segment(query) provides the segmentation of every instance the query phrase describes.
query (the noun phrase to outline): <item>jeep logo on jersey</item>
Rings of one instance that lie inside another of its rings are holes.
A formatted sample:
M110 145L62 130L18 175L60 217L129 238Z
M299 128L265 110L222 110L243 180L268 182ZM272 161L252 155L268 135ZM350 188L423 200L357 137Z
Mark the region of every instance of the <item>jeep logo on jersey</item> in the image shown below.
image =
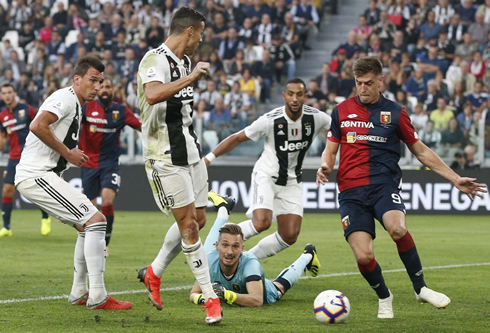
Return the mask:
M381 111L380 114L380 120L382 124L390 124L391 122L391 112L389 111Z
M279 146L279 149L282 151L288 151L292 152L294 151L301 150L307 147L309 142L307 141L303 141L293 142L285 141L283 146Z
M176 98L180 98L193 97L193 87L191 86L187 86L189 87L184 88L178 92L178 93L173 96Z
M118 120L119 118L119 110L113 110L112 113L112 119L114 120Z
M341 128L352 128L350 127L359 128L374 128L374 126L372 122L353 121L346 120L341 122Z

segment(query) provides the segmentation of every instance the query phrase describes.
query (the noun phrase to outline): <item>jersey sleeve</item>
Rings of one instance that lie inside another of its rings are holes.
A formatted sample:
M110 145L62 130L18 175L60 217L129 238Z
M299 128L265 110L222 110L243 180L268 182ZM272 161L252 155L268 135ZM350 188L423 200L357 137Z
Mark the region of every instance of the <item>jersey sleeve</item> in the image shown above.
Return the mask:
M75 102L70 98L66 98L67 96L61 93L63 91L59 90L60 93L55 92L43 103L39 109L39 112L47 111L53 113L58 117L58 121L63 118L71 112L75 107Z
M146 57L144 58L140 66L138 73L141 79L141 82L143 85L150 82L159 82L166 83L165 78L170 76L170 72L167 61L159 55L155 53L151 53Z
M329 130L331 125L332 119L329 115L325 113L320 111L322 122L320 130L324 131L328 131Z
M252 124L245 128L245 133L248 138L256 142L261 138L259 137L265 136L267 133L268 121L267 115L263 115L253 122Z
M341 139L341 133L340 129L338 111L338 107L336 106L333 110L331 116L331 124L330 129L328 133L328 140L336 143L340 143Z
M135 129L141 127L141 122L134 114L131 109L127 108L125 110L125 124Z
M246 282L255 281L261 280L261 266L260 262L256 259L252 259L247 261L246 265L243 270L243 278Z
M30 106L29 107L28 112L28 116L31 121L34 119L37 113L36 109L34 107Z
M405 108L402 108L399 121L397 134L400 139L404 142L409 145L411 145L418 141L419 139L418 135L415 130L412 124L408 115L405 110Z

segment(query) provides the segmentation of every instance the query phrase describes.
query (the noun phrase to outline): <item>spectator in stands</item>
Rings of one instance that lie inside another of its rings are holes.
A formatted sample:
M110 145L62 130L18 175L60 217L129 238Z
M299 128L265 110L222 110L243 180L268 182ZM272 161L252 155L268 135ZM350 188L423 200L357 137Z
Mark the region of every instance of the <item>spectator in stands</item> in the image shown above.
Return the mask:
M434 122L429 120L426 124L425 128L419 132L418 133L420 140L427 146L433 150L438 154L440 153L440 149L441 133L434 128Z
M450 165L450 167L452 170L457 172L459 170L465 170L466 160L463 153L459 152L456 152L454 155L454 160Z
M0 84L2 85L7 83L13 85L14 87L17 83L14 78L13 75L13 71L9 68L4 70L3 75L4 76L0 77Z
M293 20L293 16L290 12L286 12L284 16L284 25L280 29L279 34L280 32L281 37L289 46L295 55L295 59L300 59L302 51L302 46L300 40L299 31L296 25Z
M461 152L463 148L464 144L464 132L460 129L459 124L457 119L453 117L449 120L448 124L448 128L441 133L441 146L443 153L442 157L448 157L453 156L457 152Z
M348 98L355 96L356 92L355 78L352 74L351 67L347 67L342 68L341 77L339 80L339 86L338 95L343 97L347 99Z
M46 44L50 42L51 40L51 35L54 28L53 25L53 21L52 17L48 16L44 18L44 26L40 29L39 33L39 37L40 41Z
M60 74L60 87L66 87L70 85L71 85L72 82L71 81L73 73L73 68L74 68L73 64L69 63L65 63L63 66L63 68Z
M83 47L88 50L92 48L87 44L85 42L84 34L80 32L77 36L77 38L76 42L68 46L67 46L65 54L65 59L73 64L75 64L78 59L78 54L77 54L79 47Z
M217 134L220 141L221 141L233 133L235 131L232 127L232 118L231 114L229 110L224 108L224 104L222 99L217 99L212 110L211 110L209 118L207 125L208 130L214 130Z
M2 56L4 60L9 60L10 58L10 53L15 50L11 44L10 40L9 39L5 39L0 45L1 53L2 51Z
M220 12L218 12L214 14L214 22L213 27L214 35L220 39L221 40L225 39L227 34L228 27L225 20L224 15Z
M488 95L487 93L483 91L483 86L482 82L478 81L476 83L475 81L473 92L469 94L467 94L466 99L469 103L470 102L476 112L483 112L488 106Z
M488 34L490 31L490 27L489 25L484 23L484 15L480 13L477 12L475 15L475 22L471 24L468 28L468 32L472 37L472 41L473 41L478 44L483 44L487 43L488 39Z
M265 48L267 48L271 45L272 37L276 30L275 26L271 21L270 15L266 13L264 13L261 19L260 24L256 26L256 40L258 44Z
M111 44L111 47L112 57L116 63L118 63L124 60L125 56L125 51L127 47L127 44L125 43L126 35L124 31L119 31L116 36L116 37L115 41Z
M473 112L473 115L472 122L469 129L467 133L467 143L473 145L477 147L480 143L480 139L481 135L479 135L480 131L480 126L479 124L483 115L479 112ZM484 139L488 142L488 137Z
M317 81L314 79L308 82L307 91L307 95L306 104L311 106L315 103L318 103L320 107L319 109L322 110L326 110L327 100L328 99L327 95L322 92L319 87Z
M396 27L393 23L388 20L388 14L385 10L380 13L380 19L376 24L372 26L372 32L378 35L383 45L387 46L391 44L396 31Z
M427 84L428 78L421 67L417 67L414 75L407 80L406 85L406 90L409 96L413 96L418 98L420 102L422 102L421 98L427 91Z
M426 22L419 26L420 31L424 38L426 42L428 42L432 39L437 39L440 31L443 27L435 21L435 13L432 11L428 11L426 17Z
M168 28L170 27L170 23L174 13L177 11L176 4L173 0L163 0L164 3L162 7L162 12L163 20L162 22L164 26Z
M218 51L213 51L210 55L209 60L210 66L210 70L209 75L212 76L216 76L218 75L224 71L224 66L223 62L219 59L218 55Z
M453 7L449 2L448 0L438 0L438 4L432 9L434 12L436 17L435 18L435 22L443 26L447 26L450 22L451 17L456 13L455 9Z
M366 19L367 23L367 25L372 26L376 25L380 20L381 12L381 11L377 6L376 0L369 0L369 4L367 9L364 11L364 15Z
M227 37L220 42L218 56L222 60L226 61L231 60L235 57L237 50L244 50L245 46L244 42L238 39L237 31L235 27L230 27L228 30Z
M406 80L404 71L401 69L399 61L395 60L394 60L390 63L389 68L389 72L385 77L385 84L386 84L389 91L396 95L397 92L401 90Z
M456 114L460 114L463 112L463 108L466 103L466 98L464 89L463 84L461 81L455 83L452 95L449 104L452 108L454 108Z
M227 81L228 77L226 73L225 72L221 72L223 73L219 74L219 78L217 82L216 83L216 90L222 95L223 99L227 93L231 91L231 87L228 83Z
M65 27L66 31L67 32L71 30L76 30L81 31L82 29L88 25L88 15L84 12L86 11L80 11L79 7L76 4L72 3L69 6L68 11L68 15L66 29Z
M200 44L198 48L199 51L204 61L208 61L209 59L209 55L214 51L219 49L220 45L220 40L214 36L214 31L212 27L213 26L206 26L203 40Z
M341 49L343 49L346 53L345 52L346 56L347 59L351 59L356 53L361 51L362 47L358 44L357 39L358 41L357 33L351 30L348 34L347 41L341 44L332 52L332 56L336 56Z
M252 65L256 61L258 57L258 53L257 52L254 48L254 44L253 40L246 40L245 43L244 55L244 59L247 64Z
M119 82L121 81L121 77L116 71L116 67L114 63L112 62L110 62L106 65L104 73L104 78L110 79L112 83L113 82Z
M252 20L253 26L257 26L260 22L263 15L264 14L269 14L271 13L271 9L268 5L264 4L263 4L261 0L253 0L253 6L248 7L246 11L246 16Z
M484 86L485 90L488 94L490 86L490 67L487 67L484 75L482 79L482 82Z
M446 72L449 66L449 62L445 59L438 58L438 53L439 49L435 46L430 46L427 56L420 57L418 60L418 64L417 66L422 68L425 73L427 73L429 78L435 78L435 74L439 71Z
M240 76L244 68L248 67L250 69L250 65L245 62L244 55L244 51L239 49L236 53L235 58L230 61L227 67L228 69L228 74L235 77Z
M22 28L19 32L19 38L18 42L19 46L23 49L25 53L27 53L26 46L34 41L36 38L35 34L32 28L32 26L30 22L25 22L22 27Z
M454 14L451 19L450 23L447 27L448 35L448 39L451 43L455 44L459 44L463 42L464 40L464 35L466 34L468 26L463 23L459 14Z
M448 109L447 110L447 105L446 100L442 97L437 98L437 109L434 109L430 114L430 120L434 122L434 128L442 133L444 131L449 128L449 121L453 118L455 118L454 112Z
M372 27L368 26L367 23L366 17L363 16L365 15L359 15L358 18L358 26L355 27L351 30L357 34L357 43L361 45L362 46L367 46L369 37L373 31Z
M152 8L150 4L145 4L141 10L138 13L140 23L144 26L150 26L151 24L152 18L154 17L152 13Z
M281 83L282 76L285 74L287 80L291 79L295 74L296 66L294 54L288 44L284 43L280 35L279 34L275 34L272 39L272 43L268 49L270 53L271 60L274 64L275 70L275 82Z
M415 105L414 113L410 115L411 122L415 129L418 133L425 128L427 123L429 120L429 118L427 114L424 109L424 105L421 103L417 103L416 107Z
M462 5L458 8L457 13L460 17L461 23L466 26L468 26L475 21L476 8L475 7L472 0L462 0Z
M481 52L476 50L473 54L473 59L469 65L469 72L475 76L478 81L481 81L486 69L486 63L483 61Z
M241 40L245 42L249 40L255 40L256 38L256 32L254 28L253 27L253 23L251 18L246 17L243 21L243 23L240 27L239 30L238 35Z
M294 22L297 23L299 31L301 38L304 42L302 47L307 50L311 49L312 44L316 39L318 33L318 29L317 25L320 21L317 11L315 7L311 5L311 0L300 0L298 4L292 6L291 11L294 17Z
M10 6L7 11L6 21L2 21L2 25L8 24L10 30L20 30L25 22L29 22L28 21L32 14L31 8L27 4L26 6L25 0L17 0L13 1L10 1Z
M464 87L465 87L465 92L466 94L471 93L473 92L476 81L477 82L476 78L473 74L469 72L469 64L468 62L463 60L460 64L461 71L461 75L460 76L456 78L455 82L462 82Z
M464 104L463 108L463 112L457 114L456 119L457 119L461 129L465 134L465 137L467 137L470 128L473 121L473 108L470 102Z
M140 40L145 39L145 27L139 22L139 18L137 14L133 14L131 17L130 21L126 28L127 33L126 36L125 42L126 44L137 45Z
M206 111L208 111L212 110L217 100L222 99L222 97L220 93L216 90L216 84L213 79L208 79L206 83L206 91L202 92L199 96L199 97L198 101L203 100L206 102Z
M270 0L268 1L274 3L274 5L272 9L271 17L274 24L279 27L282 27L285 23L284 16L290 11L287 7L286 0ZM319 15L320 17L320 21L321 19L321 15Z
M94 19L98 19L99 16L103 9L103 5L100 2L100 0L91 0L85 7L85 9L87 13L90 20Z
M233 1L231 0L224 0L223 5L223 12L225 16L226 21L228 22L229 26L233 26L237 27L242 25L244 20L246 16L245 14L239 6L234 6ZM276 5L279 1L276 1ZM166 0L169 1L173 1L171 0Z
M128 46L127 46L124 52L124 59L119 62L119 64L117 72L120 76L124 78L128 78L128 80L132 80L131 79L138 70L138 67L139 63L136 59L135 53L134 49Z
M330 63L330 70L333 76L335 76L339 78L341 78L342 67L343 68L347 61L346 54L346 50L344 49L339 49L336 56L334 56L334 57Z
M48 59L51 64L55 64L57 57L58 54L65 54L66 49L63 41L60 35L60 32L56 29L54 29L51 34L51 40L48 44L47 47L47 53Z
M62 36L66 35L63 33L68 22L68 13L63 2L64 1L58 1L57 6L57 11L53 16L53 26L56 27Z
M126 30L123 26L122 23L122 19L120 15L119 14L116 14L112 15L112 20L110 24L105 27L104 31L104 35L106 40L108 44L117 43L118 39L117 35L120 33L126 34Z
M164 31L163 27L160 26L160 22L157 17L151 17L151 23L145 33L145 38L148 42L148 46L152 48L157 48L163 43L165 35L165 31Z
M244 68L242 73L242 77L239 81L240 85L240 90L248 95L251 102L251 103L255 103L257 102L256 85L254 78L252 77L251 70L251 69L247 67L245 68Z
M480 163L476 158L476 152L477 154L476 146L472 145L467 145L464 149L464 153L466 161L465 165L466 169L479 169L480 167Z
M240 83L237 81L235 81L232 86L232 90L225 95L224 100L224 108L230 110L232 118L238 120L240 129L244 129L247 125L247 121L248 115L251 109L251 103L248 95L240 90Z
M255 62L252 67L252 71L253 75L257 78L261 87L261 94L260 98L262 102L268 103L270 102L271 94L271 88L274 77L275 70L273 62L271 61L270 54L269 50L263 50L262 59L263 60Z
M378 35L374 33L372 33L369 37L369 39L367 47L366 46L367 55L380 58L383 51L383 50L380 39Z
M419 102L423 103L425 106L425 110L429 112L434 111L437 107L437 102L439 98L443 98L441 94L437 91L437 84L435 80L436 79L432 79L427 81L427 92L423 94L419 97Z
M331 74L330 69L330 63L326 62L322 64L322 68L321 69L322 73L315 78L319 88L324 95L328 96L329 93L334 93L336 96L338 93L338 81L337 77Z
M387 11L390 16L392 21L397 27L397 29L404 29L406 26L406 24L410 18L414 13L411 7L405 4L404 0L395 0L395 2L389 7Z
M447 100L449 100L450 96L448 85L444 82L444 76L441 71L440 70L436 72L435 77L436 84L438 92L440 93L442 97L443 97Z
M450 42L448 38L448 34L446 29L442 29L439 34L439 38L437 42L437 46L439 49L439 57L442 58L446 59L449 64L453 59L455 54L455 50L456 48L454 44Z
M27 68L26 62L20 59L19 58L18 52L16 50L12 50L10 53L10 58L8 62L9 66L13 73L13 77L15 81L19 81L20 79L21 73L26 72Z
M420 38L421 33L419 27L416 22L416 20L413 16L408 22L406 27L403 31L404 35L404 42L407 46L407 50L410 54L412 59L415 59L415 52L417 45L418 41L420 40L424 41L425 40Z
M32 23L34 32L35 31L39 31L44 25L44 19L49 16L49 9L43 4L43 0L35 0L33 1L32 1L30 6L32 10L32 15L31 15L30 20ZM1 22L6 22L6 20L2 20Z

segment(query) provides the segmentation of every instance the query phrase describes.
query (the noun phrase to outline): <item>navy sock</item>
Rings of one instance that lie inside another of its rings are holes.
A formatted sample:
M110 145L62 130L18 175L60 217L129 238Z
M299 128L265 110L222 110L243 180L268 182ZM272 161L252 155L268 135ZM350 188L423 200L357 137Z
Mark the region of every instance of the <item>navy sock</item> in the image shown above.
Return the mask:
M424 276L420 259L415 245L412 237L408 231L402 238L395 241L401 259L412 282L415 291L418 295L422 287L427 286L424 280Z
M365 279L378 295L378 298L383 299L389 297L389 291L386 285L383 277L381 268L374 257L370 262L364 265L358 264L359 270Z
M4 226L5 228L10 230L11 213L13 208L13 198L3 198L2 201L2 214Z
M105 206L101 206L102 212L105 216L107 221L107 225L105 238L106 246L108 246L110 242L113 227L114 219L114 212L113 205L109 205Z
M47 214L45 211L41 210L42 215L42 219L45 219L49 218L48 212Z

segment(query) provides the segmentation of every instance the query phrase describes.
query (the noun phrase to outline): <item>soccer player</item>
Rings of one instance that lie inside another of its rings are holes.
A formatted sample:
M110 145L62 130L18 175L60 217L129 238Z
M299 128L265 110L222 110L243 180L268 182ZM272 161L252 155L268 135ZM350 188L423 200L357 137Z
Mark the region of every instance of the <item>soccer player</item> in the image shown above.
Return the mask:
M141 123L131 110L123 105L113 102L113 88L111 80L106 78L97 94L98 99L85 104L82 110L83 114L80 144L80 149L89 157L89 161L81 168L83 189L85 194L96 207L99 194L102 198L101 209L107 220L107 226L105 238L106 246L106 256L108 256L108 249L114 221L114 211L113 204L121 182L119 162L120 150L119 139L121 131L126 124L139 131L141 130Z
M207 253L211 278L216 293L229 304L235 303L241 306L250 307L255 307L273 303L279 300L299 279L304 270L308 269L313 276L317 276L320 265L315 246L311 244L307 244L304 251L296 261L280 273L274 281L265 278L264 270L258 259L251 253L244 250L243 234L239 225L228 222L229 215L235 204L234 198L223 197L216 193L209 191L209 198L218 210L217 218L206 239L204 247ZM190 293L190 302L202 305L203 297L199 286L196 282Z
M382 74L382 64L374 56L357 59L353 67L358 95L346 100L335 107L332 113L332 124L328 136L327 144L321 158L321 166L317 172L317 184L324 184L333 170L337 153L340 145L340 163L337 176L341 219L344 230L344 236L351 247L360 272L379 297L378 318L394 318L392 305L393 297L384 280L381 269L375 258L373 250L373 240L376 236L374 219L377 219L388 232L396 245L401 259L412 282L417 301L430 303L438 308L445 308L451 301L446 295L429 289L425 282L421 262L413 239L406 227L405 208L400 192L402 173L398 164L400 157L400 141L404 141L420 162L448 180L471 199L486 191L483 184L476 183L474 178L461 177L453 171L431 150L419 140L404 107L383 97L379 90L384 78Z
M30 126L31 133L26 137L26 143L16 170L15 185L22 195L54 217L76 229L78 233L74 254L74 279L72 289L68 300L69 304L86 304L88 309L126 310L132 308L131 302L120 302L108 295L104 285L105 253L105 243L106 219L84 194L73 187L60 176L69 164L80 167L88 161L88 157L84 152L77 148L79 136L80 123L82 118L82 107L85 102L95 99L103 81L104 66L97 56L84 56L79 59L74 69L73 85L56 91L45 100ZM87 275L90 283L90 288L87 287Z
M274 216L277 221L277 232L262 239L250 252L260 259L272 256L295 243L299 234L303 215L302 192L302 164L305 156L315 137L320 130L328 130L331 120L330 116L314 108L304 105L307 96L305 83L300 78L293 78L286 83L285 88L282 95L286 105L266 113L245 129L230 136L224 140L210 153L206 157L207 166L217 157L230 151L241 143L250 139L256 141L261 137L265 138L263 153L255 165L252 175L252 189L250 193L250 207L246 215L253 218L239 224L246 240L270 227Z
M218 324L223 317L219 299L213 290L210 280L207 258L199 236L199 228L205 225L208 185L208 178L206 166L202 158L201 148L192 124L193 82L210 73L210 63L198 62L192 72L190 58L201 41L206 19L200 12L187 7L181 7L175 12L170 25L170 36L161 46L146 53L140 63L138 74L138 98L141 111L143 152L148 179L157 205L166 214L171 210L176 221L167 232L162 248L152 264L138 271L138 277L147 287L150 300L159 311L163 308L160 292L161 277L168 264L175 258L182 248L188 263L205 296L206 324Z
M2 201L2 214L4 227L0 230L0 237L11 236L13 235L10 224L13 205L13 199L15 191L14 181L15 177L15 169L20 160L21 152L24 146L26 137L29 132L29 126L36 114L36 110L31 106L24 104L19 104L16 99L17 95L14 88L11 84L7 83L2 85L1 90L1 97L7 107L0 112L0 151L3 150L8 140L10 143L10 148L8 164L3 176ZM41 234L45 236L49 234L51 230L51 221L49 215L45 212L41 210L42 215L41 226Z

